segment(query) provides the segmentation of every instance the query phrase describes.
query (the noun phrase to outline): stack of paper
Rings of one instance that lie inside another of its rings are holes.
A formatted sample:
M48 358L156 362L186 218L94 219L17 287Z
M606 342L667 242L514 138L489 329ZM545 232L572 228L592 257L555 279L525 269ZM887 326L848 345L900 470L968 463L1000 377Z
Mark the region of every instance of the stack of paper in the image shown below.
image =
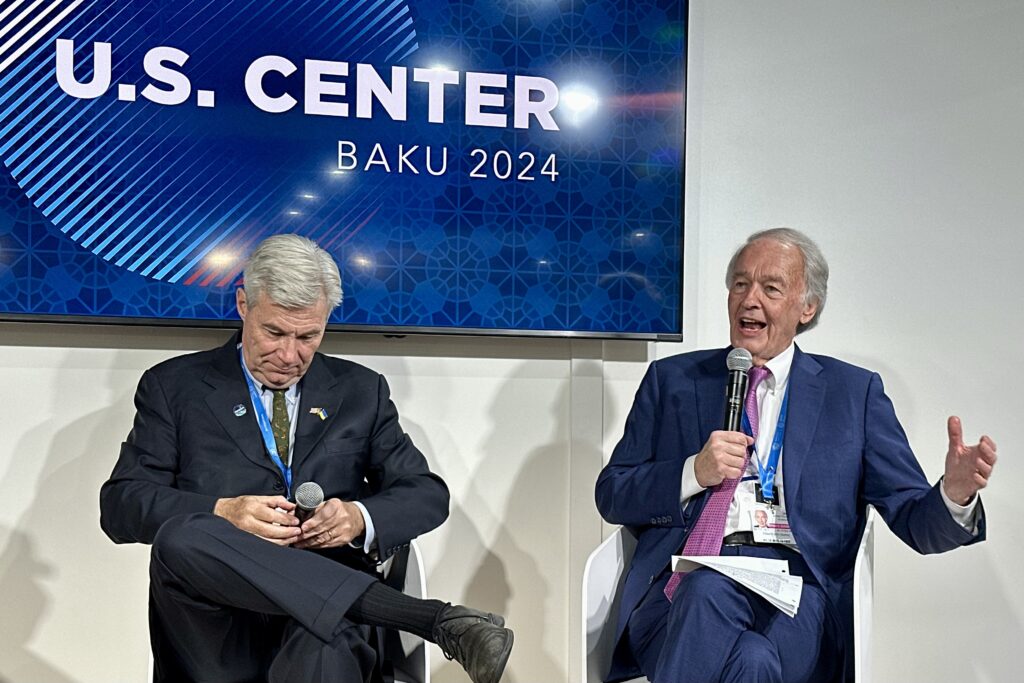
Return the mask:
M803 582L802 577L790 575L787 561L744 556L673 556L673 572L690 572L701 566L716 570L764 598L790 617L795 616L798 611Z

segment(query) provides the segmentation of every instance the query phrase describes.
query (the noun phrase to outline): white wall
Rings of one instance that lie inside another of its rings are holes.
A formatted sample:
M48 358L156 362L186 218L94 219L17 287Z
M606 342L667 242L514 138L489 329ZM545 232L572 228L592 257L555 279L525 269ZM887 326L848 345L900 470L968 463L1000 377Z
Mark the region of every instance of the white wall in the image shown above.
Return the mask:
M1024 641L1024 592L1015 588L1024 556L1024 533L1011 506L1023 476L1014 424L1024 413L1024 401L1015 393L1024 328L1021 276L1024 157L1024 3L1014 0L873 0L858 2L751 2L708 0L691 8L689 229L697 232L689 261L699 307L686 347L722 344L727 330L722 270L733 247L754 229L788 224L816 237L831 262L830 296L820 327L798 340L805 350L837 356L879 371L927 475L934 480L941 475L946 447L945 418L959 413L970 439L987 431L1001 447L1001 460L984 499L991 528L987 543L939 557L918 557L885 530L879 539L875 681L1017 681L1014 650ZM674 345L659 345L658 356L676 352Z
M685 317L687 342L653 345L652 356L726 343L723 268L732 248L753 230L786 223L818 238L832 265L832 291L821 327L799 341L806 350L835 355L880 371L928 476L941 474L947 414L959 413L971 438L987 430L1001 445L1002 459L985 500L991 531L988 543L944 556L921 559L883 530L879 540L876 681L1014 681L1013 648L1024 641L1024 596L1012 588L1024 547L1010 496L1022 474L1010 426L1024 411L1013 385L1024 323L1017 260L1024 251L1020 182L1024 157L1024 4L1015 1L881 0L846 2L704 0L691 8ZM323 347L387 373L407 429L453 489L452 518L424 541L432 594L506 612L518 633L508 682L576 681L578 583L582 560L603 531L592 505L592 480L617 438L649 352L647 344L557 340L513 340L337 335ZM142 547L114 547L98 531L96 496L131 422L133 386L144 369L163 358L220 343L224 332L0 324L0 562L0 680L7 683L140 681L146 665L146 552ZM439 660L437 681L464 681L456 667Z

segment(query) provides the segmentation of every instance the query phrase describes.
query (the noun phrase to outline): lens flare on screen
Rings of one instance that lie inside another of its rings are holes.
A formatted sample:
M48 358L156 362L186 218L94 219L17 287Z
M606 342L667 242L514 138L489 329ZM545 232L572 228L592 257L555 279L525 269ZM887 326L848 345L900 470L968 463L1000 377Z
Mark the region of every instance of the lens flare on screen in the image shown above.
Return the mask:
M581 126L594 115L600 106L600 97L591 89L581 84L570 84L562 89L560 100L560 108L564 109L563 119L574 126Z

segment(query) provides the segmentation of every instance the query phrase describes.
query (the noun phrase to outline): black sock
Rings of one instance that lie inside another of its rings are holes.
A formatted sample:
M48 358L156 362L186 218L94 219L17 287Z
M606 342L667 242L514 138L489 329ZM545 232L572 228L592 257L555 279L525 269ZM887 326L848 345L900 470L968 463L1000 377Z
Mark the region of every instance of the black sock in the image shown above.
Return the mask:
M433 629L438 617L447 604L437 600L426 600L411 597L380 582L375 582L353 603L345 615L353 621L370 626L379 626L403 631L433 642Z

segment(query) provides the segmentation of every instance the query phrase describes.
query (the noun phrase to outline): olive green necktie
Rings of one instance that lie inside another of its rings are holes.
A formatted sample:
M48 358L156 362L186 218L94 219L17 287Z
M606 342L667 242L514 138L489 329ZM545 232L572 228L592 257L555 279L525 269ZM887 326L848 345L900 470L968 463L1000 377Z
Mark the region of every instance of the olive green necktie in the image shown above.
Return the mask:
M273 389L272 417L271 424L277 450L282 462L286 464L289 462L289 446L290 424L285 397L287 389Z

